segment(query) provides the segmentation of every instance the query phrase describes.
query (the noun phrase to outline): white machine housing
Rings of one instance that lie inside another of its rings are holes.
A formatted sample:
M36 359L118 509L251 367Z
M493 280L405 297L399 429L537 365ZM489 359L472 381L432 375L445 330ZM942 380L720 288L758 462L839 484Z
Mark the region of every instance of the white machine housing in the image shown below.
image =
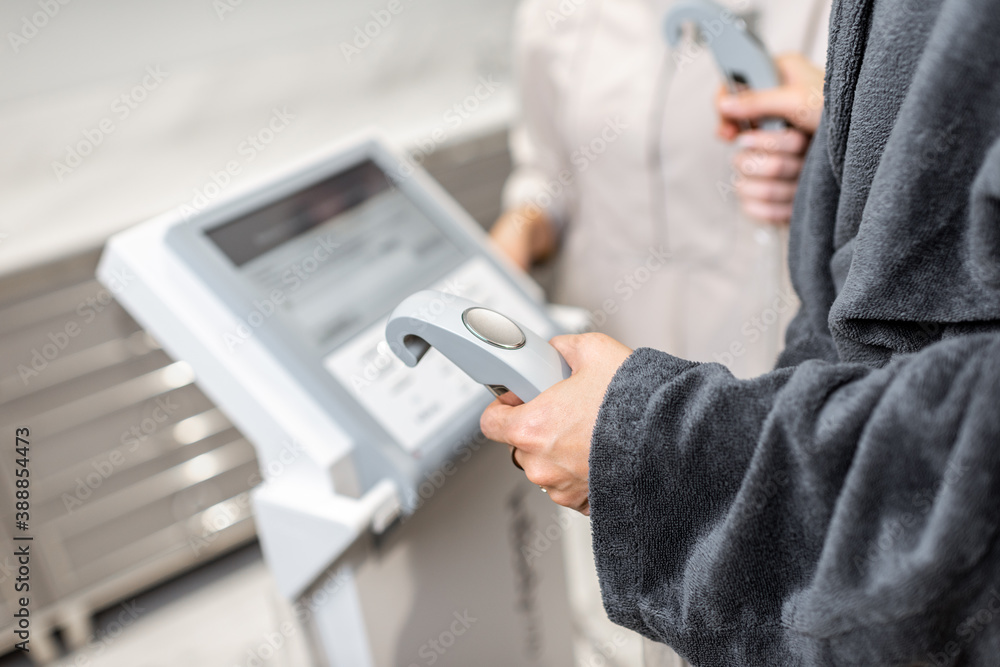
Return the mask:
M301 598L365 536L378 535L424 504L419 491L478 431L478 418L492 396L432 349L417 368L408 368L389 351L383 333L390 310L415 289L430 288L461 296L511 314L546 338L560 332L541 304L541 290L490 247L481 229L428 175L394 153L377 134L367 134L329 148L280 175L224 194L201 211L182 206L110 238L98 269L98 277L141 325L157 338L168 353L192 365L199 385L256 447L264 482L253 491L255 517L264 554L280 591L291 601ZM337 634L318 638L331 664L373 665L378 662L358 599L365 593L347 585L318 617L336 618Z

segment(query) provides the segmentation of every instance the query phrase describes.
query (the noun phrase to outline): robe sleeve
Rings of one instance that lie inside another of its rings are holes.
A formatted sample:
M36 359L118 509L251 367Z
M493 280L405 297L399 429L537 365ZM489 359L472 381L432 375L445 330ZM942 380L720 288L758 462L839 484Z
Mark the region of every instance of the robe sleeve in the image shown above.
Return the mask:
M692 363L643 347L623 364L608 389L593 436L590 464L590 493L595 555L606 609L613 621L672 646L696 665L900 664L951 664L953 652L974 664L989 664L1000 652L1000 555L996 543L998 500L1000 493L1000 333L953 338L898 358L883 368L814 360L748 380L736 380L722 365Z

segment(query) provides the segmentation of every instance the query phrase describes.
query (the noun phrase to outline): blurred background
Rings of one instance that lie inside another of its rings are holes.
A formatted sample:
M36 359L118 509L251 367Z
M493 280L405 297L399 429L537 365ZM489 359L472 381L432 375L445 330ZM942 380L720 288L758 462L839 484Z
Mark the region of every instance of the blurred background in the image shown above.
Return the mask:
M240 172L222 187L243 186L356 130L377 125L395 144L407 147L480 223L489 224L500 213L500 190L510 168L505 134L515 105L510 75L510 37L514 0L399 0L393 15L386 0L187 0L136 2L121 0L7 0L0 5L4 42L0 50L0 377L0 433L28 423L37 446L32 448L32 657L36 663L140 667L253 664L261 659L261 637L290 614L271 585L257 548L247 492L259 479L253 449L195 386L186 365L171 361L92 277L107 236L169 208L203 199L216 175L236 160ZM30 665L27 657L12 653L13 554L5 548L0 570L0 665ZM268 665L308 665L304 646L292 645L266 661ZM0 495L13 499L14 456L1 456ZM11 545L13 503L0 502L0 541Z

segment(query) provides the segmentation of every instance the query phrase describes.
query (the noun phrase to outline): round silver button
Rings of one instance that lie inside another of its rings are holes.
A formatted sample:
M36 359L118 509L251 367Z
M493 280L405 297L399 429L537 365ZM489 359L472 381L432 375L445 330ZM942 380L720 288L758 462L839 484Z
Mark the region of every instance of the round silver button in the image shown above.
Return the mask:
M482 307L473 307L464 311L462 315L463 322L469 331L477 337L487 343L505 349L517 349L525 345L526 339L522 331L513 321L497 312Z

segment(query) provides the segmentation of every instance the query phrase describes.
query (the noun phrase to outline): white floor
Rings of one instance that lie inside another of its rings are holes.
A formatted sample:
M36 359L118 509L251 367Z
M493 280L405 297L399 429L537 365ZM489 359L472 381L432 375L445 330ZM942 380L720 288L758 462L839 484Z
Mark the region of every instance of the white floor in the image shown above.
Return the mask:
M98 629L86 648L63 657L53 664L59 667L86 665L90 667L258 667L307 667L313 664L301 629L288 633L286 622L292 622L287 606L274 589L258 548L254 545L102 613L97 620Z
M262 667L318 667L303 630L295 624L286 602L278 595L255 543L99 614L95 632L87 646L52 663L53 667ZM580 617L576 642L576 665L614 667L642 665L642 646L635 635L602 619L600 598L589 552L589 532L582 517L574 520L565 544L570 578L577 586L572 593L574 605L591 612ZM10 656L0 660L0 667L27 667L31 663L23 657ZM288 633L288 622L296 629Z

